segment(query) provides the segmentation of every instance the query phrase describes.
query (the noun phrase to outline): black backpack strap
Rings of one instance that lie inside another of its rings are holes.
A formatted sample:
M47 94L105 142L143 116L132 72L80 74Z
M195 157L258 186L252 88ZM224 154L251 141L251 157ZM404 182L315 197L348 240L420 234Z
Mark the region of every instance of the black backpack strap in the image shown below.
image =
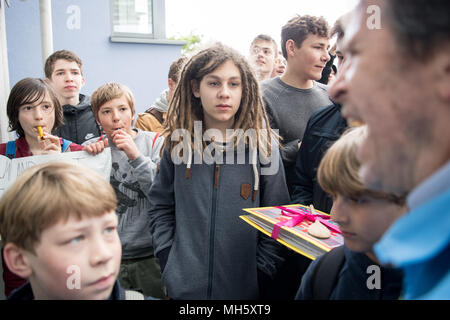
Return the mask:
M321 258L317 264L314 272L312 278L313 300L328 300L332 292L336 285L338 278L340 272L343 266L345 259L344 246L341 246L334 249L327 253Z

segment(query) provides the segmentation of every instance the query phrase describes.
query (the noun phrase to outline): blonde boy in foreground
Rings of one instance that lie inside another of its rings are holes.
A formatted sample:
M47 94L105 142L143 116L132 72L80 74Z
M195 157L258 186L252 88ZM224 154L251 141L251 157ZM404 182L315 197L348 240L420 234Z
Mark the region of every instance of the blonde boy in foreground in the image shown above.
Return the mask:
M5 245L4 250L5 261L11 271L30 281L13 292L7 299L13 300L66 299L103 299L122 300L125 292L120 288L117 278L119 271L121 255L121 246L117 231L116 197L111 185L93 170L64 162L51 162L34 166L23 173L3 196L0 202L0 234Z

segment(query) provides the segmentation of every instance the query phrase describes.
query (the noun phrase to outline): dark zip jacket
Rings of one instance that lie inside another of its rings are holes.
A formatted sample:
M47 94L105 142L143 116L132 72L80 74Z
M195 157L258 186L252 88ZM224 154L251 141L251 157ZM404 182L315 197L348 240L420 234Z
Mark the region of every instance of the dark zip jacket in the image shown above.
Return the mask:
M342 116L340 110L340 105L334 104L319 110L312 114L311 118L309 119L302 143L297 155L295 171L296 174L291 195L292 204L301 204L308 205L313 204L315 208L325 212L330 212L332 204L332 200L321 188L317 180L317 170L321 160L328 149L334 141L336 141L347 127L346 121Z
M88 140L101 135L101 132L94 117L90 102L89 96L81 94L79 96L80 103L76 106L70 105L63 105L64 124L53 132L53 134L81 145L83 143Z
M374 262L364 253L354 252L344 247L345 260L338 274L336 284L332 290L329 299L332 300L398 300L401 294L403 274L400 269L389 268L381 266ZM297 294L296 300L311 300L315 298L313 292L313 285L316 265L325 257L323 256L313 261L302 279L301 285ZM376 286L375 276L380 276L379 287Z

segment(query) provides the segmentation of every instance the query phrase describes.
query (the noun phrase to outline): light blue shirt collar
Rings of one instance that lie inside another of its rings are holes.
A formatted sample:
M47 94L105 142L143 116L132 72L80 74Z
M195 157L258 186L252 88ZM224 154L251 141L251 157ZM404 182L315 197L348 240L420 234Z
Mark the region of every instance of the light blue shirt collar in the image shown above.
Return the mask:
M436 196L442 193L446 190L450 189L450 160L445 165L424 181L418 186L408 195L407 200L407 204L410 210L413 210L418 207L425 203Z
M441 250L447 245L450 238L450 208L450 162L449 162L410 193L407 200L410 207L410 211L395 221L392 226L388 229L379 242L375 244L374 249L375 253L382 264L392 263L396 266L403 266L425 260L429 258Z

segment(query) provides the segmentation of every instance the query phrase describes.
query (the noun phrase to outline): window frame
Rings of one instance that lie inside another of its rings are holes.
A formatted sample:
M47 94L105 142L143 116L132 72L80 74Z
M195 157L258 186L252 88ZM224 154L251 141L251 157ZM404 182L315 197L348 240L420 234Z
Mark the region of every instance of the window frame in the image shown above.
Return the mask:
M165 24L165 0L146 0L152 2L152 14L153 33L151 34L134 33L122 32L118 32L114 31L114 4L115 0L110 0L110 28L111 26L110 35L111 33L110 40L113 42L157 43L165 43L170 41L171 45L174 41L166 40Z

